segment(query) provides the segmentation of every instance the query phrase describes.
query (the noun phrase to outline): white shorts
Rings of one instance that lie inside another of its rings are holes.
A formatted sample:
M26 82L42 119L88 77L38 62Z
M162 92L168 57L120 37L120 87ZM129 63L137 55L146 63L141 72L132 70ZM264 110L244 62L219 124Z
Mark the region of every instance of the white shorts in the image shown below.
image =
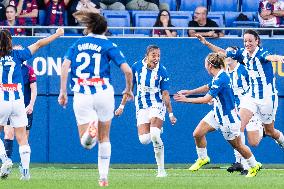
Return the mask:
M75 114L76 120L78 125L83 125L95 120L100 120L98 121L104 122L108 121L112 119L114 115L114 92L113 87L109 87L109 88L98 93L88 95L80 93L74 93L73 108Z
M7 125L8 118L10 121L10 125L15 128L21 127L25 127L28 125L28 121L26 112L25 105L23 100L19 99L20 100L10 101L0 101L0 125L5 126L3 125Z
M265 124L269 124L275 121L276 112L278 107L278 96L276 95L269 95L271 96L264 98L266 99L259 100L255 99L250 96L250 94L246 94L248 95L245 95L241 102L240 107L240 108L244 108L250 110L253 114L258 113L260 118L261 122Z
M263 126L260 118L260 115L257 113L256 112L250 120L246 127L246 130L249 131L258 131L263 130Z
M240 135L240 125L241 127L240 121L236 123L232 123L228 125L222 125L217 122L214 116L214 114L213 110L209 112L202 120L208 124L213 128L216 130L220 129L221 130L223 137L224 135L225 140L233 140Z
M158 106L149 107L145 109L140 109L136 112L137 126L142 125L140 124L150 123L151 119L151 118L156 117L164 121L165 120L166 108L164 104L160 103L159 102Z

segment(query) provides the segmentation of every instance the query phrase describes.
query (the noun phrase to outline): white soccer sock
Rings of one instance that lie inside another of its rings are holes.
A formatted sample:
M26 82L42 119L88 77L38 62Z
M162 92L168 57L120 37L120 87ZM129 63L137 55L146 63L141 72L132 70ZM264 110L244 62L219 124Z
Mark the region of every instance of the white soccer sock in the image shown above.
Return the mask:
M103 143L99 143L98 150L98 167L99 171L100 179L107 179L108 177L109 166L110 162L111 150L111 143L109 142L101 142Z
M5 148L2 140L0 138L0 158L3 164L8 158L5 150Z
M160 136L161 130L159 128L155 127L150 127L150 129L151 139L153 144L155 156L156 161L158 168L158 170L163 170L164 168L164 147L163 142Z
M30 159L31 149L29 145L27 144L28 145L23 145L19 146L19 152L21 160L21 162L23 169L29 169Z
M87 129L81 138L81 145L86 149L91 149L96 145L97 141L97 137L93 138L91 137L88 130Z
M234 149L235 159L236 157L236 162L240 163L244 163L242 161L243 157L242 156L238 151ZM241 141L244 145L245 143L245 137L244 132L241 132L240 135Z
M244 169L244 170L248 170L250 167L248 164L247 160L242 157L241 158L241 162L240 162L242 165Z
M251 168L256 166L257 164L257 162L253 154L249 159L246 159L247 162L249 167L251 167Z
M283 146L284 146L284 137L282 132L280 131L279 130L280 136L276 141Z
M204 159L208 157L207 152L207 148L200 148L196 147L196 151L197 151L198 158L203 159Z

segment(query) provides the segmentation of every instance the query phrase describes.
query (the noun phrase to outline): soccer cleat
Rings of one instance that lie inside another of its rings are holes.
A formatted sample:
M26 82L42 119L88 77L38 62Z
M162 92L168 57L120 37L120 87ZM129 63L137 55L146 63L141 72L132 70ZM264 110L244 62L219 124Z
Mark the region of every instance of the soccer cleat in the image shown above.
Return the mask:
M26 181L30 180L30 176L29 169L22 169L21 174L20 180Z
M2 164L1 169L0 175L1 179L6 179L11 172L13 164L11 160L12 159L8 159Z
M227 171L231 173L236 172L242 172L244 169L241 163L237 162L234 163L230 166L232 167L227 168Z
M107 187L109 185L107 179L100 179L99 182L99 186L102 187Z
M90 122L88 129L89 135L93 138L97 137L98 129L96 125L96 121L92 121L94 122Z
M188 169L191 171L196 171L198 170L203 166L210 163L210 159L208 156L204 159L198 158L194 164Z
M262 164L261 163L257 163L255 167L253 167L248 170L248 175L247 173L246 177L251 178L251 177L255 177L262 167Z
M158 173L156 177L158 178L167 177L167 174L165 170L163 168L162 170L158 170Z
M240 175L247 175L248 174L248 170L245 170L241 171Z

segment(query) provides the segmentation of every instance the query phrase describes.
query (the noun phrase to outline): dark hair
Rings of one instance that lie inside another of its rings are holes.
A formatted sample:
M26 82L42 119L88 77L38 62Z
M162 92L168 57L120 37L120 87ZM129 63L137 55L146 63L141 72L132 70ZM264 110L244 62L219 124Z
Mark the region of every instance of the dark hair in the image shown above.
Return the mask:
M12 5L8 5L6 8L7 11L7 7L8 8L10 7L14 9L17 14L17 8L16 7Z
M209 53L207 57L206 56L206 60L207 64L211 64L213 67L217 69L221 69L225 67L225 62L224 64L225 59L225 56L219 53Z
M157 49L161 49L156 45L149 45L146 50L146 55L147 55L152 51Z
M107 22L105 18L99 14L90 12L78 11L73 14L73 15L78 22L86 26L88 30L95 34L102 34L107 31Z
M257 31L249 29L250 30L246 30L244 34L245 35L246 34L250 34L254 36L257 41L258 39L258 46L260 46L260 42L261 43L259 35Z
M11 32L10 34L9 30L3 29L0 32L0 57L3 57L10 54L12 50L12 41Z
M171 16L169 11L164 9L163 10L159 10L161 11L159 12L157 18L156 19L156 23L155 21L154 27L163 27L163 25L160 19L161 17L162 12L167 12L169 16L168 27L172 27L173 26L171 22Z

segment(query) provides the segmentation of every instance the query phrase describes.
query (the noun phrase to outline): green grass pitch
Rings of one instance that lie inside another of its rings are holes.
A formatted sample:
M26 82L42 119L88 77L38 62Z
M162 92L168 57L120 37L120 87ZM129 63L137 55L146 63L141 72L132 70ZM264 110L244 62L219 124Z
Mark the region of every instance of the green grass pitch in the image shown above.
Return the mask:
M201 188L216 189L268 189L266 188L280 189L284 189L284 172L283 165L275 166L265 165L264 167L255 178L246 178L236 173L231 174L226 171L224 165L213 165L205 166L206 169L202 169L196 172L191 172L187 170L188 165L176 165L167 165L168 169L167 168L168 177L164 178L155 178L156 172L153 165L112 165L109 176L109 188L122 189L154 189L158 188L165 189L175 189L184 188L188 189L193 188L197 189ZM20 174L16 166L14 166L13 171L7 180L0 180L0 188L3 189L90 189L99 188L97 180L98 180L98 171L94 165L56 164L32 164L31 171L31 180L26 182L19 180Z

